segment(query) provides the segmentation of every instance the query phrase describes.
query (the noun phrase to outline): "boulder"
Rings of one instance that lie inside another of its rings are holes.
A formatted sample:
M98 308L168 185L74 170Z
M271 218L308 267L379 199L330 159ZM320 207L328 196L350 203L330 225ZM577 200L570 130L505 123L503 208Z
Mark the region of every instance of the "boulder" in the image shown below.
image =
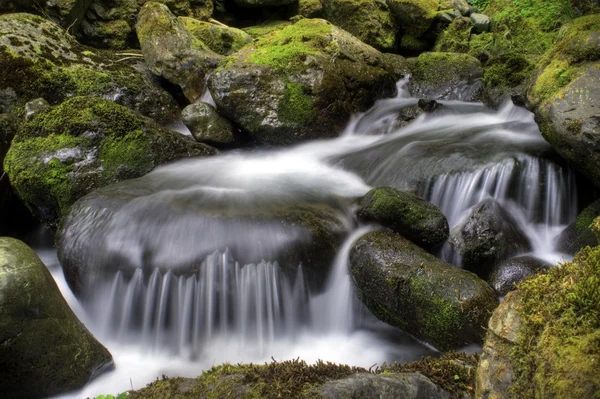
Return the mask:
M23 12L32 13L38 13L54 21L62 27L72 32L76 32L79 28L89 7L93 0L59 0L43 2L39 2L35 0L2 0L0 3L0 12L5 13Z
M405 33L417 38L421 36L431 27L439 7L440 0L387 0L387 3L392 13L398 20L398 24Z
M260 37L253 43L225 59L209 78L209 88L219 111L248 133L259 143L279 145L289 144L303 140L335 136L339 134L352 114L372 106L376 99L393 95L396 91L394 78L387 69L388 65L378 51L324 20L316 19L302 19L293 24Z
M350 254L350 262L351 272L360 297L367 307L380 319L404 330L442 350L448 350L472 343L482 342L485 323L498 301L492 288L474 274L445 263L404 238L395 234L382 231L373 231L359 238L352 247Z
M486 15L478 13L471 13L470 18L473 23L473 32L476 33L481 33L488 32L490 28L490 18Z
M600 120L598 113L600 102L600 13L575 19L561 30L561 38L544 56L540 62L535 81L528 93L528 106L534 110L535 116L543 136L558 153L600 188L600 170L598 166L600 159Z
M422 54L417 58L411 60L411 68L412 76L408 86L409 90L414 97L438 100L446 100L479 101L481 97L483 71L480 61L467 54L462 54L431 52Z
M324 18L339 27L350 33L365 43L368 44L381 51L394 51L396 43L396 35L397 29L395 20L392 16L386 3L382 0L326 0L323 2Z
M365 223L377 222L419 245L425 247L430 247L443 241L448 237L449 229L447 221L439 208L412 193L399 190L389 187L371 189L360 201L357 211L358 219Z
M179 19L185 29L188 31L192 38L193 46L202 49L203 44L209 49L214 52L221 55L229 55L236 52L244 46L253 41L252 37L243 30L223 25L218 23L201 21L193 18L185 17L179 17Z
M598 246L598 240L591 228L592 223L596 217L600 216L600 200L597 200L586 208L580 213L575 221L568 226L556 237L554 242L556 250L568 254L573 255L581 249L587 246Z
M193 46L192 37L178 18L173 15L165 5L155 2L147 2L140 11L136 29L137 35L146 64L155 74L180 87L188 101L194 102L200 98L204 92L206 74L215 67L222 57L208 49L204 49Z
M0 241L0 314L0 359L0 396L13 399L47 397L81 388L93 378L112 367L112 359L110 353L101 345L75 316L62 296L49 271L34 252L24 243L15 239L2 237Z
M512 217L499 203L492 199L487 199L474 206L466 217L450 231L449 243L453 246L453 251L459 255L461 260L461 266L468 270L473 271L483 279L487 279L495 264L512 256L531 251L531 245L528 239L518 226L516 222Z
M53 230L74 201L93 190L116 181L142 176L160 164L184 157L214 154L213 149L180 134L162 128L152 121L138 115L132 111L111 101L92 97L75 97L23 124L14 139L5 160L6 171L18 195L38 218Z
M59 26L40 17L28 14L7 14L0 16L0 31L4 32L0 38L0 69L11 73L3 73L0 79L0 109L4 112L9 112L22 116L26 103L35 99L42 98L54 106L73 96L94 96L111 99L161 123L173 122L178 114L178 107L172 97L155 82L151 75L140 62L132 59L117 62L122 57L105 53L80 45Z
M509 259L494 266L494 269L489 279L489 283L495 290L499 296L504 296L510 291L514 290L517 283L530 276L534 275L540 271L548 269L551 265L537 258L529 256L522 256Z
M297 15L300 15L306 18L323 18L323 3L319 0L298 0L298 6Z
M204 102L197 102L186 107L182 112L182 120L197 141L206 143L217 146L230 145L235 141L237 130L228 120L219 115L212 105Z

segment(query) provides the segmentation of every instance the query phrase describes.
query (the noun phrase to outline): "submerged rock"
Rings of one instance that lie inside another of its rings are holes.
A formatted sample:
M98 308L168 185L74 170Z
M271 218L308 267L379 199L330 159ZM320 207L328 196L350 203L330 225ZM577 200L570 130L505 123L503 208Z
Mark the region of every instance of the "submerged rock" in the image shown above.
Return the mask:
M93 378L112 366L112 359L110 354L91 334L75 316L62 296L47 268L30 248L20 241L10 238L2 237L0 244L0 338L0 396L13 399L47 397L81 388Z
M504 296L510 291L514 290L517 283L518 283L527 277L534 275L542 270L548 269L551 265L537 258L529 256L522 256L509 259L496 265L489 279L490 284L500 296Z
M578 215L576 220L568 226L553 240L558 251L573 255L578 251L587 246L598 246L598 239L592 230L592 223L596 217L600 216L600 200L597 200L586 208Z
M366 223L377 222L421 246L429 247L445 240L448 236L449 231L448 222L438 207L426 201L417 195L388 187L371 189L361 200L357 213L358 219Z
M219 111L247 132L259 143L281 145L311 139L337 136L353 113L370 107L376 99L395 94L395 80L389 72L380 52L326 21L318 19L302 19L293 24L260 37L253 43L225 59L209 77L209 87Z
M92 190L117 181L142 176L160 164L185 157L214 154L215 150L178 133L169 131L123 107L111 101L90 97L75 97L23 124L14 139L5 161L6 171L17 193L37 217L49 227L55 228L72 203Z
M397 234L376 231L364 235L353 245L350 255L351 272L360 296L365 305L380 319L404 330L430 343L441 350L448 350L468 344L482 341L485 322L497 304L497 300L493 289L474 274L445 263Z
M512 256L530 251L531 247L529 240L512 217L499 203L492 199L487 199L474 206L467 217L451 230L449 241L455 252L461 257L461 265L466 269L474 272L482 278L487 279L495 264Z
M159 123L174 121L178 112L177 105L171 96L154 82L150 74L140 63L130 60L118 62L114 56L80 45L57 25L40 17L28 14L9 14L0 16L0 31L5 32L0 38L0 69L7 72L0 77L0 110L20 115L24 113L25 103L41 97L54 106L73 96L94 96L111 99L116 102L152 118Z

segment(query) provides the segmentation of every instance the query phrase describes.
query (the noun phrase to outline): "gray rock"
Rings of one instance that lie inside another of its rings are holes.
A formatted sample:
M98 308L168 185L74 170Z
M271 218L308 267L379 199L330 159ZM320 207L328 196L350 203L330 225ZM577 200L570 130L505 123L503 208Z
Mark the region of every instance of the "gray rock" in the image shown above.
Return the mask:
M481 33L488 32L490 29L490 18L486 15L478 13L471 13L470 18L473 23L473 32L476 33Z
M536 274L538 271L547 269L552 266L548 263L537 258L529 256L522 256L506 260L496 265L489 279L490 284L500 296L504 296L510 291L514 290L516 284L525 278Z
M29 102L25 104L25 120L30 121L38 115L46 111L50 108L50 104L46 100L42 98L38 98Z
M48 270L32 249L22 242L11 238L1 237L0 245L0 339L0 397L20 399L47 397L81 388L93 378L112 366L111 354L101 345L75 316L62 296Z
M218 146L231 144L235 141L236 129L228 120L219 115L212 105L204 102L197 102L186 107L182 112L182 118L185 125L191 132L194 138L198 141Z
M360 297L367 307L379 318L410 333L442 350L448 350L472 343L482 342L484 332L483 326L497 303L496 295L490 286L472 273L445 263L399 235L381 231L375 231L362 236L353 246L350 253L350 262L351 272Z
M221 55L229 55L236 52L246 45L253 41L252 37L242 30L212 22L201 21L194 18L184 17L178 17L183 26L190 34L192 38L192 45L197 48L204 51L209 50Z
M484 279L488 278L495 264L512 256L530 251L532 246L524 233L520 230L512 216L498 203L491 199L487 199L474 206L467 217L451 230L449 242L462 259L461 265L466 269L472 271Z
M593 247L598 245L598 237L591 231L590 226L594 219L600 215L600 199L585 208L578 216L577 219L563 230L556 238L554 243L558 251L573 255L581 249L587 246Z

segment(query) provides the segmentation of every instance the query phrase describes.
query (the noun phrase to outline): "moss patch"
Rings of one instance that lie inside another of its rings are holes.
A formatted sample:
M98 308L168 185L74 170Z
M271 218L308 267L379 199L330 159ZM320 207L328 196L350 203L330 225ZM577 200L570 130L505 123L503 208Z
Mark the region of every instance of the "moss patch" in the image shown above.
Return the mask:
M248 27L241 29L254 38L260 37L282 29L293 24L289 21L270 21L263 24Z
M285 86L284 97L279 109L280 112L279 117L286 121L300 124L311 120L313 110L311 97L305 93L304 85L290 82Z

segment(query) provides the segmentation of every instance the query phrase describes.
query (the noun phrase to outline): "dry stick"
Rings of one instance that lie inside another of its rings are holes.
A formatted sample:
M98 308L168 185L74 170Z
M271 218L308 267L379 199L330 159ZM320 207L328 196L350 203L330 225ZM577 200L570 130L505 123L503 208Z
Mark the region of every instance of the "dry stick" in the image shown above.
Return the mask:
M230 28L229 26L216 20L212 18L210 18L209 17L208 22L218 25L228 28Z

